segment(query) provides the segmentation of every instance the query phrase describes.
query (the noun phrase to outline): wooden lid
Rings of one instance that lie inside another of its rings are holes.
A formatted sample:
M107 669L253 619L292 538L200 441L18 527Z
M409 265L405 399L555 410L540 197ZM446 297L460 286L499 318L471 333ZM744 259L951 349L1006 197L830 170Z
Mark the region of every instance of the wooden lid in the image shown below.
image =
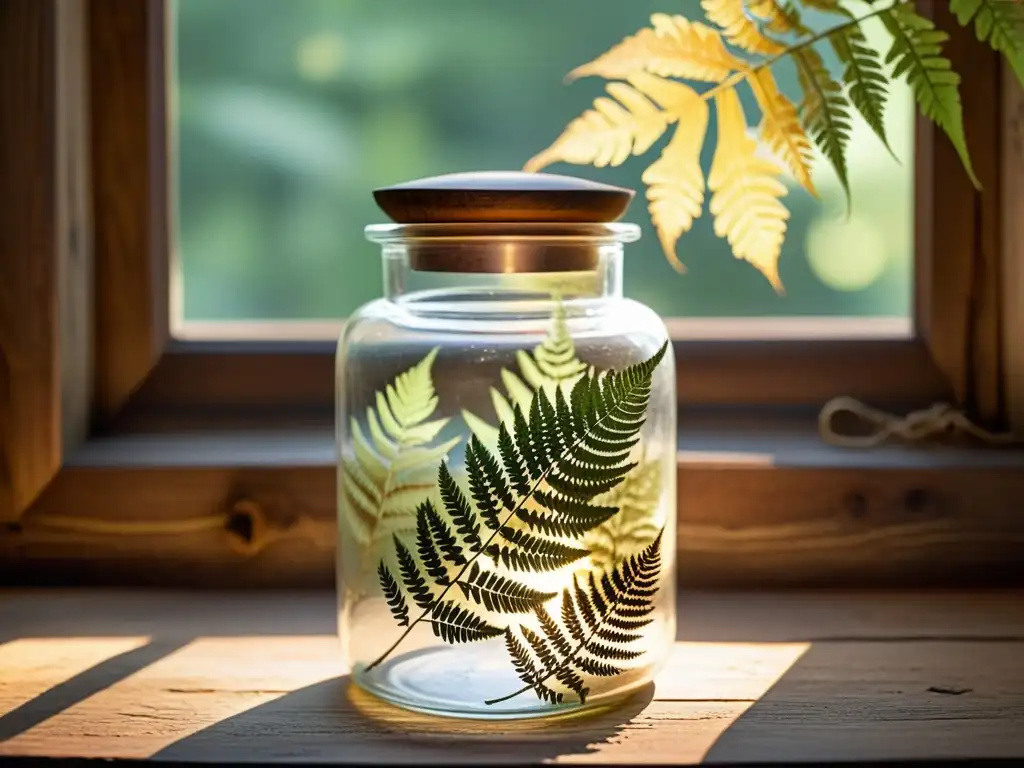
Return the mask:
M617 221L626 211L634 195L631 190L567 176L518 172L479 172L454 174L417 180L377 190L373 193L378 206L395 222L400 224L557 222L562 223L605 223Z

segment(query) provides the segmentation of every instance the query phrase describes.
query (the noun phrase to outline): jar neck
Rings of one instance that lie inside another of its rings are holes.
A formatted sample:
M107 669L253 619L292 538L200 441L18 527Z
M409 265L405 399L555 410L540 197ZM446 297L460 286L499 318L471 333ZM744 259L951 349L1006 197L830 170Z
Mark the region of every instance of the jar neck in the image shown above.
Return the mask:
M542 272L477 272L437 271L413 268L408 247L401 243L388 243L383 246L383 269L384 297L390 301L412 306L427 307L433 303L471 301L477 310L491 303L507 307L509 303L535 301L557 295L564 301L585 300L608 300L621 298L623 289L622 270L623 248L622 243L611 243L599 246L589 268L570 271Z

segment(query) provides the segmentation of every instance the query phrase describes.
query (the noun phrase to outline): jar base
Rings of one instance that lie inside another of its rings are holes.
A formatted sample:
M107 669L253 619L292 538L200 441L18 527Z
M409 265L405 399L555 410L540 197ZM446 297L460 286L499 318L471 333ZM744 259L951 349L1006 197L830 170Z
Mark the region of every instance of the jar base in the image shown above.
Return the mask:
M486 701L503 697L521 688L523 684L514 671L503 646L485 643L473 646L438 646L406 653L388 660L369 672L361 664L353 670L353 678L360 688L389 703L424 714L483 720L527 719L569 715L614 706L646 683L646 676L609 692L587 698L586 705L581 705L570 692L566 703L554 704L539 700L533 691L526 691L508 700L488 705Z

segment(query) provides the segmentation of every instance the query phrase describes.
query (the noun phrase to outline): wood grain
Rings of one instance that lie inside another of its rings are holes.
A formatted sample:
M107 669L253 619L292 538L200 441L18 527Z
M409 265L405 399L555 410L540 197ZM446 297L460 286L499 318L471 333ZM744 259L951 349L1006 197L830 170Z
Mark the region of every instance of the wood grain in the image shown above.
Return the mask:
M1002 367L1000 232L1001 201L1000 148L1001 65L999 56L978 43L972 30L959 27L947 7L940 3L929 5L937 25L951 35L946 50L955 70L960 73L965 129L974 168L984 191L974 190L951 143L937 131L931 139L933 162L928 178L931 207L925 244L932 254L927 264L918 261L926 304L922 306L921 330L935 363L947 378L958 404L983 424L1000 427L1005 419Z
M95 331L97 340L95 386L97 405L101 415L115 414L148 375L161 356L168 337L169 317L169 282L168 193L163 22L164 4L156 0L108 0L89 4L90 85L92 102L91 138L96 219L95 236Z
M0 622L9 637L0 654L0 755L128 758L214 762L486 764L555 762L668 764L1024 757L1024 615L1020 593L681 594L679 639L657 681L617 708L570 720L480 723L426 717L396 709L350 687L332 631L333 603L330 593L296 593L284 595L97 593L45 593L8 593L0 596ZM140 659L147 637L162 648Z
M886 447L869 453L822 449L812 429L785 432L762 414L759 433L721 414L702 421L685 415L677 481L679 574L683 584L704 587L1012 584L1024 581L1024 452ZM96 441L74 458L24 519L20 532L0 532L0 579L9 584L132 583L208 586L327 586L333 583L336 491L332 433L300 430L134 437ZM52 516L141 525L136 533L70 531L47 522ZM159 534L151 527L214 516L213 526ZM259 529L272 531L274 540L261 547Z
M60 459L58 346L56 309L57 229L54 217L56 166L56 100L54 90L56 57L54 4L29 0L16 0L0 5L0 80L5 104L0 119L0 337L0 521L15 520L58 470Z
M85 78L84 0L16 1L0 6L0 76L5 104L0 124L0 384L0 521L16 520L59 469L62 455L84 439L88 419L90 360L89 308L90 238Z
M1003 366L1006 384L1007 413L1010 426L1015 433L1024 435L1024 91L1007 63L1003 70L1002 151L1003 172L1002 177L1002 286Z

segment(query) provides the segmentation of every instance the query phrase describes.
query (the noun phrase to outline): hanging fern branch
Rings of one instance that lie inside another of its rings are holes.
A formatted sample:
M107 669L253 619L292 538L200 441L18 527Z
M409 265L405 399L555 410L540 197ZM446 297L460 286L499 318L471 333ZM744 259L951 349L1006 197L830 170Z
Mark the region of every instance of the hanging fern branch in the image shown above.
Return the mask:
M555 595L538 592L508 576L478 566L481 553L512 570L544 570L567 565L588 553L568 546L559 539L579 535L607 520L617 509L590 503L594 497L614 489L634 465L626 461L643 425L651 391L653 373L667 351L667 342L651 359L619 372L589 373L576 381L568 401L557 387L553 402L542 388L534 394L528 416L516 405L513 426L502 424L499 431L500 463L474 436L467 449L467 468L475 511L442 462L437 477L452 530L427 500L417 510L416 558L396 535L394 541L402 587L423 612L409 624L401 601L393 599L392 577L386 567L380 570L381 586L397 623L406 628L396 641L367 668L368 672L386 659L419 622L428 621L435 635L448 642L465 642L497 636L504 631L446 597L457 584L467 599L507 615L534 608ZM536 502L541 511L526 508L527 501Z
M644 654L631 646L643 639L642 628L650 623L660 575L662 533L653 542L641 552L623 561L620 565L597 578L592 573L584 585L578 577L574 578L573 590L563 590L561 606L561 625L541 606L535 610L543 637L524 625L519 628L537 662L508 628L505 633L506 645L516 670L525 686L513 692L484 703L491 705L505 701L532 689L541 700L559 704L564 696L547 683L552 679L574 692L583 705L589 692L584 676L609 677L621 674L624 670L612 662L630 661Z

